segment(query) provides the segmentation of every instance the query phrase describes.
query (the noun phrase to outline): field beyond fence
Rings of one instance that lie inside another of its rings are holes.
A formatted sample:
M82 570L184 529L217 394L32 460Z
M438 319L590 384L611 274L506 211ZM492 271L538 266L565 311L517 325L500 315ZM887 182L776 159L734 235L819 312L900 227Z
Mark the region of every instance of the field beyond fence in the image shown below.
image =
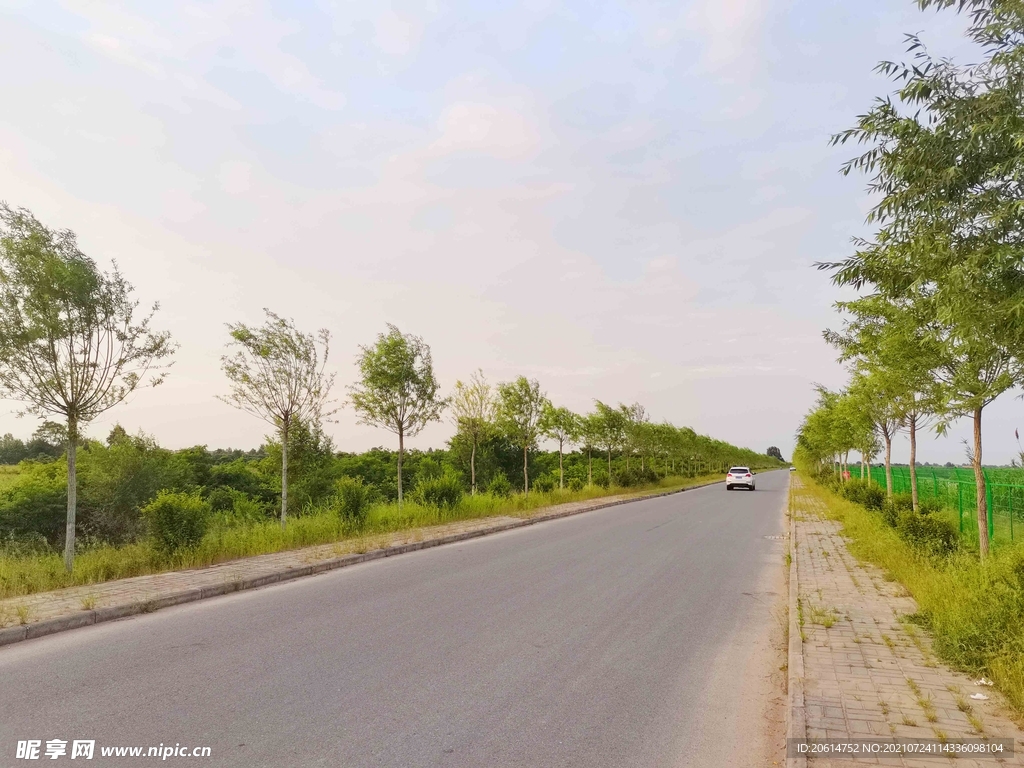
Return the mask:
M977 509L977 488L973 470L965 467L917 467L918 498L935 498L951 514L961 533L967 537L976 539L978 534ZM992 542L1011 541L1024 537L1024 470L1011 468L984 468L989 535ZM908 495L911 491L910 470L907 466L892 466L893 493ZM871 466L870 477L872 481L886 488L885 466ZM850 471L852 477L859 477L857 470L854 466Z

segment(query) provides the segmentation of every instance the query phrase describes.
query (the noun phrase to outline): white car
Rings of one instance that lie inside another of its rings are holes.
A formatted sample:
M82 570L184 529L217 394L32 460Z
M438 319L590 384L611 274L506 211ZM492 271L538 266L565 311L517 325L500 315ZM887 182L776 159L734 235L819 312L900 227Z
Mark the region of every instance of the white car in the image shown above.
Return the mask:
M726 488L729 492L735 487L744 487L752 491L755 490L755 483L752 471L746 467L732 467L727 474L726 483Z

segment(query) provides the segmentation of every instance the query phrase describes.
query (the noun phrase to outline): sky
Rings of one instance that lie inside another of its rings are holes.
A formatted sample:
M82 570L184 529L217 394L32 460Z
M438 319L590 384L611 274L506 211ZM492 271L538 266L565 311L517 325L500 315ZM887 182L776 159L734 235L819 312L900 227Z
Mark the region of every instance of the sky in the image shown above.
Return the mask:
M921 13L910 0L692 0L681 2L241 2L114 3L88 0L0 0L0 199L32 210L48 227L73 229L83 250L104 267L115 260L143 303L161 303L154 323L181 344L168 380L100 417L87 432L102 438L114 423L152 434L165 446L256 447L270 428L215 398L228 390L220 365L230 322L260 323L266 307L308 330L328 328L339 403L356 376L355 355L390 323L427 341L444 390L480 368L491 382L534 377L554 402L584 413L600 401L644 404L651 416L762 451L775 444L789 457L800 418L813 404L815 382L838 389L847 377L820 333L840 323L831 305L843 296L813 264L846 257L871 205L864 178L843 178L837 170L854 151L828 142L893 85L871 71L880 59L902 58L905 32L921 32L934 51L970 58L956 13ZM989 409L985 461L1006 462L1017 452L1012 429L1024 425L1022 403L1009 393ZM393 435L359 424L349 407L327 429L341 451L395 443ZM963 461L964 424L949 437L921 445L921 461ZM0 402L0 429L27 437L36 422L16 418L17 403ZM453 428L440 422L410 442L415 447L442 446Z

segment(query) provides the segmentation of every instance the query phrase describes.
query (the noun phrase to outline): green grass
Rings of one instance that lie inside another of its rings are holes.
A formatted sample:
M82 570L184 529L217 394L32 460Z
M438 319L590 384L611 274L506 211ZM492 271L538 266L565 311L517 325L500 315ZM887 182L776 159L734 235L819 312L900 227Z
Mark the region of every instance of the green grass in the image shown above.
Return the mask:
M0 599L66 587L179 569L201 567L239 558L289 550L318 544L339 543L339 553L369 550L381 546L380 537L385 534L453 522L497 516L529 517L542 508L561 503L590 500L615 495L640 496L722 480L718 473L696 478L667 478L659 484L633 489L589 487L575 492L566 490L498 498L486 494L465 497L457 509L445 511L408 502L399 509L396 504L378 504L371 508L365 525L358 529L347 528L337 515L327 510L290 518L284 530L276 520L241 526L214 525L196 550L173 556L162 555L146 541L118 547L103 545L85 549L76 555L74 573L66 574L61 554L11 555L0 552Z
M975 675L984 674L991 678L1002 691L1019 714L1024 714L1024 542L1006 543L982 563L976 552L967 547L946 559L930 558L897 536L897 532L885 524L880 515L832 494L801 473L805 488L794 490L794 508L804 508L800 496L808 497L805 503L824 502L829 517L842 523L852 553L859 558L877 564L904 586L917 602L920 610L911 619L932 632L934 651L939 658L956 668Z

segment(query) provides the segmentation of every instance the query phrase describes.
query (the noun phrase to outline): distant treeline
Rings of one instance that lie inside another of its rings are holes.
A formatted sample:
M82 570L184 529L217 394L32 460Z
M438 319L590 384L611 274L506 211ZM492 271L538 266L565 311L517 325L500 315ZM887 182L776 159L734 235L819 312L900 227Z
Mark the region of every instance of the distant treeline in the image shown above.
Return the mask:
M199 493L216 513L240 524L275 518L281 502L281 444L270 439L259 450L211 449L201 446L169 451L147 435L131 435L117 425L104 441L84 440L77 450L78 478L78 531L84 542L123 544L144 538L147 533L141 510L162 491ZM46 548L61 544L66 514L66 459L62 448L38 435L26 442L5 436L6 460L23 456L15 483L0 493L0 539L30 547L33 540ZM320 428L301 425L290 434L288 459L290 504L294 515L310 514L331 501L341 477L359 478L381 502L397 500L397 452L379 447L360 453L337 452L330 438ZM624 449L613 452L609 477L607 456L578 451L563 455L564 481L567 487L581 488L587 484L629 486L653 482L668 475L692 475L721 469L734 458L759 467L778 466L777 459L735 448L684 429L709 452L717 445L722 456L689 460L664 454L642 458ZM413 492L421 481L456 475L469 490L470 446L456 435L445 449L406 451L403 469L405 486ZM474 460L479 488L498 494L512 493L512 480L522 473L522 454L518 446L495 434L479 442ZM559 452L530 450L527 455L534 489L549 490L559 485Z

